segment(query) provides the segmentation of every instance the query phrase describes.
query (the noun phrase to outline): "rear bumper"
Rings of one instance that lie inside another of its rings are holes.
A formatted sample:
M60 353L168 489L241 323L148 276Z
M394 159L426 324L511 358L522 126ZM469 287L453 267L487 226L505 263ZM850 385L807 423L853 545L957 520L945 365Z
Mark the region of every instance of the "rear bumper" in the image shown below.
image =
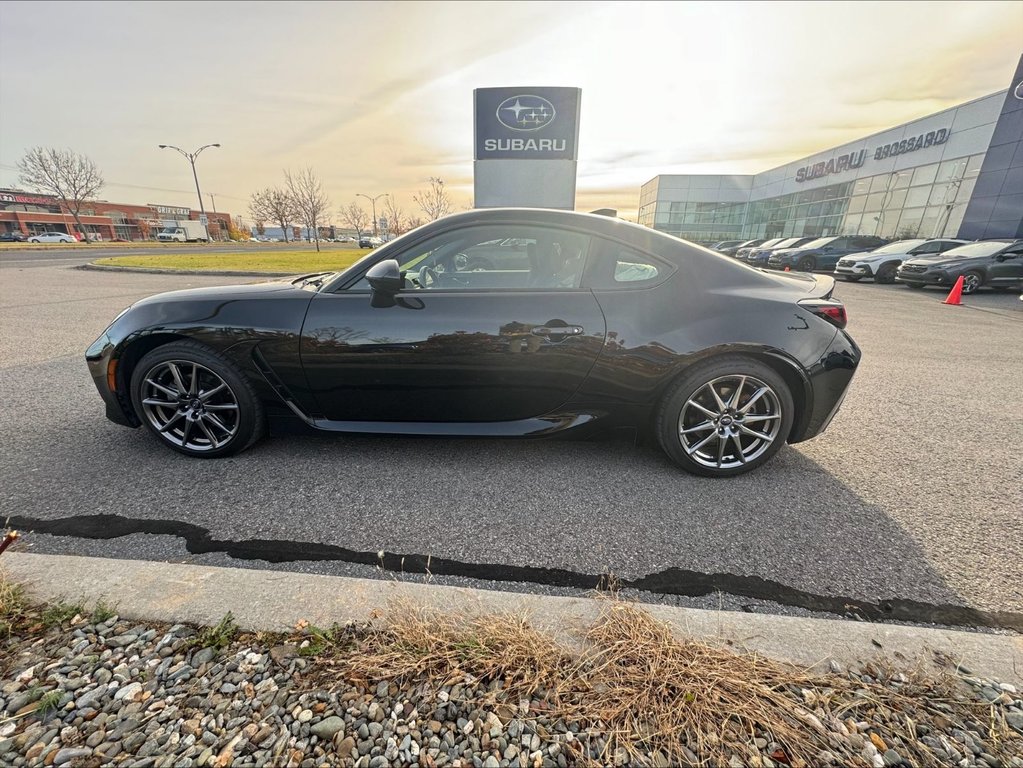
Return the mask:
M808 372L809 377L811 401L804 421L793 429L788 442L795 443L810 439L824 432L840 408L862 356L861 350L844 330L840 330L820 359Z

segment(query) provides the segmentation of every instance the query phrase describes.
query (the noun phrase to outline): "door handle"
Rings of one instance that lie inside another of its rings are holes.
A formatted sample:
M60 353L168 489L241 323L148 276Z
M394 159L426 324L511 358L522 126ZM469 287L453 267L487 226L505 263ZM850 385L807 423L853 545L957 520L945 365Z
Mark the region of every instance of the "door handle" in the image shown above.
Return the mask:
M566 326L541 326L535 327L530 331L534 335L546 337L561 337L581 335L585 330L580 326L574 326L568 325Z

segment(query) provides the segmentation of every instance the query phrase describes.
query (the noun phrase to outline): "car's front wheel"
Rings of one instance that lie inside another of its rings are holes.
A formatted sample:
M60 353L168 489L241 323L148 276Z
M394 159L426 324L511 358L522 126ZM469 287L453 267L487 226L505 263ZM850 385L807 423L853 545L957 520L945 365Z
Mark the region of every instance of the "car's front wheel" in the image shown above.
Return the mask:
M800 259L797 265L797 270L803 272L810 272L816 269L816 259L812 256L805 256Z
M229 360L211 348L193 341L180 341L159 347L145 355L135 367L131 382L131 397L136 412L144 424L168 447L191 456L209 458L231 455L243 450L260 438L264 431L265 417L261 403L249 383Z
M983 283L983 277L979 272L973 271L968 271L963 276L962 294L972 294L978 290Z
M879 269L875 277L875 283L882 284L890 284L894 283L897 269L897 265L891 264L886 264Z
M698 364L681 376L669 389L661 401L656 423L657 434L663 450L678 465L691 473L712 477L726 477L745 473L767 462L781 447L790 432L794 417L793 399L783 379L770 367L750 357L728 355Z

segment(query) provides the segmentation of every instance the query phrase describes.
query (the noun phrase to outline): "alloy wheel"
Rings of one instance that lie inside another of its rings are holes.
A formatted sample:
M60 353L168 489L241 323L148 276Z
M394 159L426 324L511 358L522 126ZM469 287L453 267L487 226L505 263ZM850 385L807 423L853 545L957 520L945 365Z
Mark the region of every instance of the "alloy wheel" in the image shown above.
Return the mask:
M171 360L156 364L147 372L142 381L141 402L145 418L166 441L189 451L204 452L221 448L234 439L239 427L240 411L237 397L229 385L215 372L193 361Z
M963 278L964 280L962 290L963 294L972 294L980 287L981 279L977 273L970 272L965 274Z
M746 375L729 375L713 379L694 391L680 410L677 428L681 447L693 461L708 468L727 469L742 466L756 459L769 449L779 436L782 419L782 411L778 395L769 385L757 378Z

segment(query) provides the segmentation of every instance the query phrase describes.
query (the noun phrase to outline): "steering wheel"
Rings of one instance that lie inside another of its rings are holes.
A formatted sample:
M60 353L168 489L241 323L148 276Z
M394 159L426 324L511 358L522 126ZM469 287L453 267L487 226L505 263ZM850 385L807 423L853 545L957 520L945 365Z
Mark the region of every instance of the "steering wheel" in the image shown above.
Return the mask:
M419 270L418 277L418 281L421 288L431 288L436 286L438 279L436 271L428 266L424 266Z

